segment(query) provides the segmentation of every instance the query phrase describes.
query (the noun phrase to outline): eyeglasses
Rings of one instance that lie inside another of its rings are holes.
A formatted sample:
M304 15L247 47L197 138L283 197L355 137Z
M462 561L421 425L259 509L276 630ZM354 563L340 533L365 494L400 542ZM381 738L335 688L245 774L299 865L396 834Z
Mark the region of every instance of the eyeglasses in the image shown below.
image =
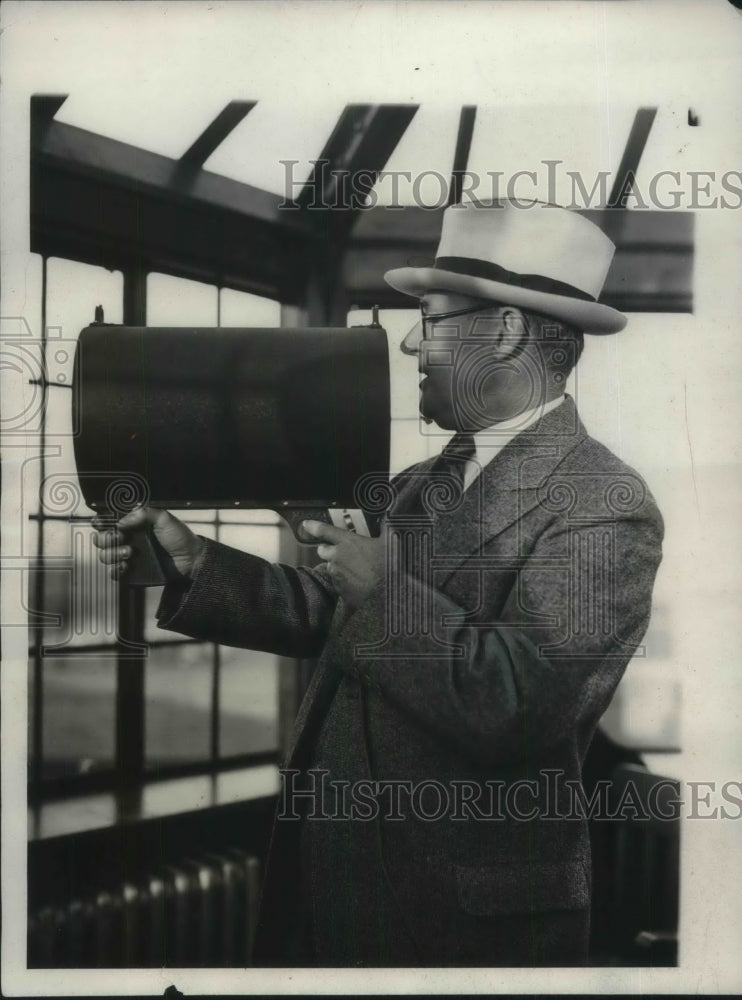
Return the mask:
M443 313L431 314L426 314L420 306L420 311L423 334L424 337L428 336L428 324L435 323L442 320L473 314L493 307L492 303L485 302L477 306Z
M425 314L421 305L420 310L420 318L404 338L400 346L402 352L406 354L416 354L421 340L427 340L434 337L434 332L431 328L432 324L445 320L478 313L496 307L492 302L484 302L477 306L443 313Z

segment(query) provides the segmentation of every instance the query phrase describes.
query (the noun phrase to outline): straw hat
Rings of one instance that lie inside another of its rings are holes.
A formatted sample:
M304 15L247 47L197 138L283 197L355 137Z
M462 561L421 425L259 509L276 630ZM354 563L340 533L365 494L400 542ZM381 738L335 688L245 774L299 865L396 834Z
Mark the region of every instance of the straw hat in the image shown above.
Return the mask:
M615 250L614 244L598 227L577 212L543 202L507 201L487 202L466 201L445 209L440 243L433 266L396 268L385 273L385 279L394 288L408 295L419 297L432 290L459 293L528 309L564 321L587 333L604 334L619 332L628 321L622 313L597 301L604 284Z

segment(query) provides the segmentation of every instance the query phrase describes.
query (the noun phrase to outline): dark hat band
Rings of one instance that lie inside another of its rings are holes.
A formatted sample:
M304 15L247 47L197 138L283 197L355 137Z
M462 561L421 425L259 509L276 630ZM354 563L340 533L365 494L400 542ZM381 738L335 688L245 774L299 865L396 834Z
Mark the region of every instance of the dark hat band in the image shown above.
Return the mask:
M534 274L520 274L506 269L496 264L478 259L452 256L454 257L437 257L434 264L435 269L445 270L464 275L491 280L533 291L569 297L595 303L597 298L568 283Z

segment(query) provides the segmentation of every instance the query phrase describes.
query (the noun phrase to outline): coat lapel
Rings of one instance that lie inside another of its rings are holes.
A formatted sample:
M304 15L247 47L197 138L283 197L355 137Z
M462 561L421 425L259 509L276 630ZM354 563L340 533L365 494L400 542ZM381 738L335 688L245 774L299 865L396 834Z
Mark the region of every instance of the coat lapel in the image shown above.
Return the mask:
M573 400L568 396L563 404L548 413L539 422L515 436L485 468L465 493L462 503L454 509L434 515L431 527L434 555L440 569L436 575L437 585L444 583L471 554L480 550L487 541L504 531L540 503L540 489L569 452L586 437L586 431L578 416ZM390 519L392 523L412 509L420 510L420 493L435 458L415 467L414 476L402 485Z

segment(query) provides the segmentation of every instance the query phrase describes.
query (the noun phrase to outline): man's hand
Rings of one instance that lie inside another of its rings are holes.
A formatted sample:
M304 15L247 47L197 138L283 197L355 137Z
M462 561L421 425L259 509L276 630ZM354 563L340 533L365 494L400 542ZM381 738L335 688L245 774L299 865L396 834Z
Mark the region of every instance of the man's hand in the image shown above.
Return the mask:
M325 560L328 572L337 591L349 607L355 608L364 602L375 585L385 574L386 545L384 536L374 539L360 536L355 533L319 521L303 521L302 526L308 534L320 541L317 550L319 557Z
M184 577L190 578L196 561L204 546L204 540L196 535L182 522L165 510L150 508L137 508L121 518L113 528L102 519L96 517L92 523L97 532L92 541L100 550L99 557L100 561L111 566L111 577L117 579L124 573L132 553L131 548L126 542L124 531L151 525L157 540L171 560L173 568Z

